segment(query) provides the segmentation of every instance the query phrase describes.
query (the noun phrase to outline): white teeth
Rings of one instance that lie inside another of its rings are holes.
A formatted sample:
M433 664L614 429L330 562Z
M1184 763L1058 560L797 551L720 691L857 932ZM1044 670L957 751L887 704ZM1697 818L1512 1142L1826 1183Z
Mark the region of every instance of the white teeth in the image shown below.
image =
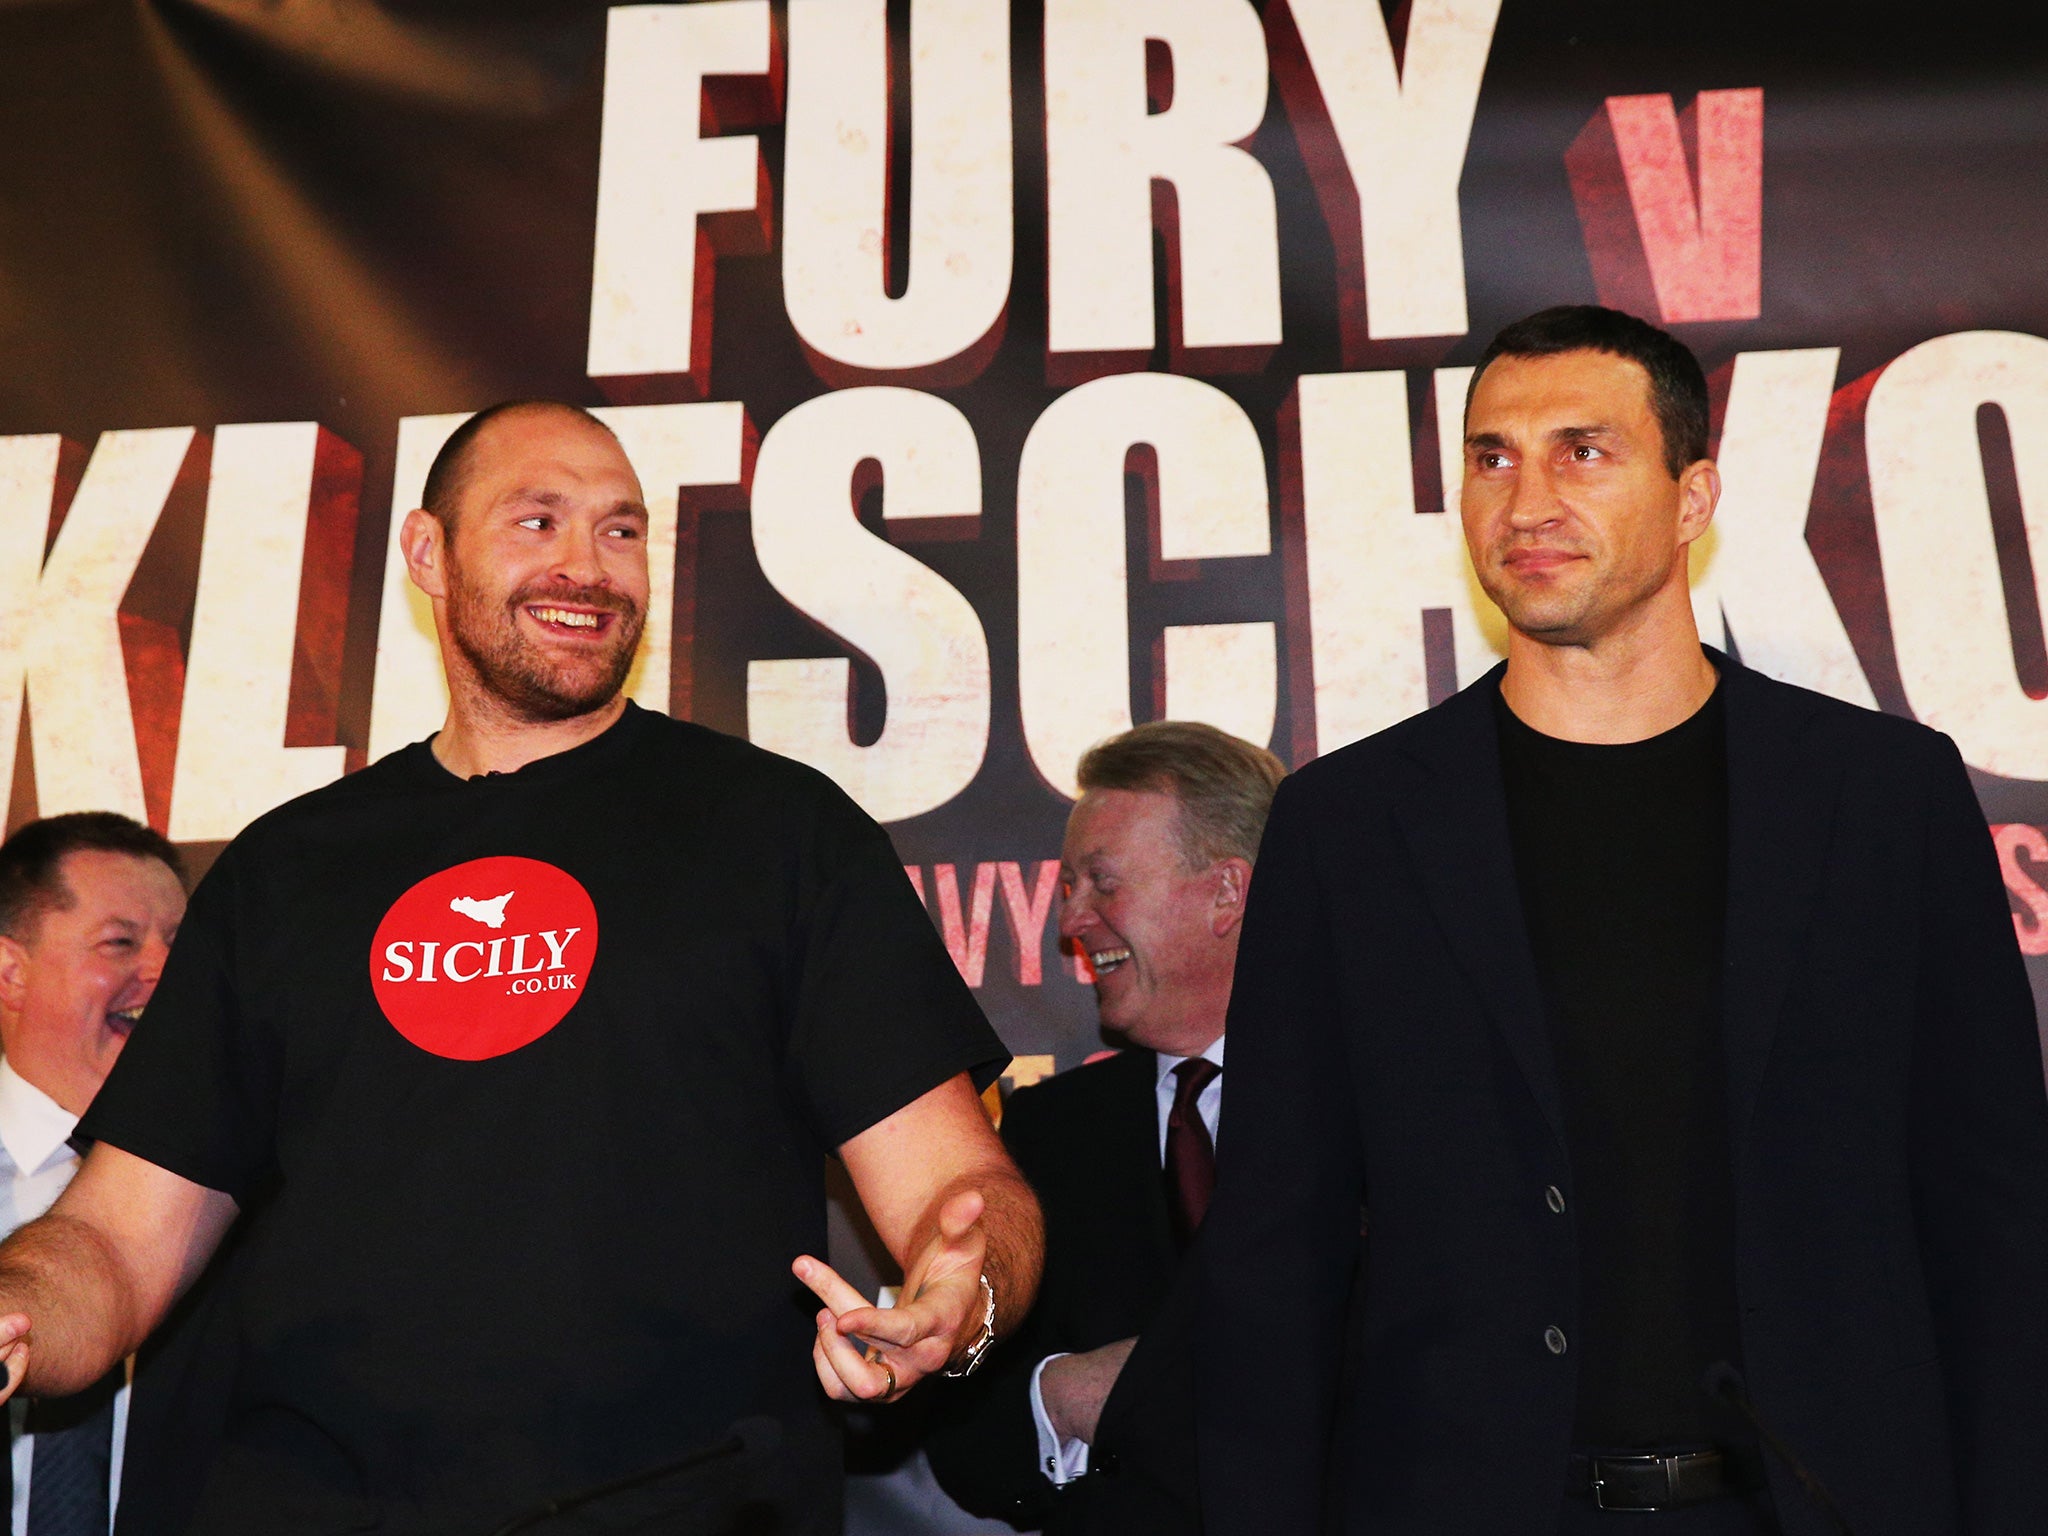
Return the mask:
M1132 959L1132 952L1126 947L1089 952L1090 965L1099 975L1113 970Z
M111 1011L111 1016L125 1021L131 1025L139 1021L143 1014L145 1005L136 1005L135 1007Z
M577 628L596 629L600 622L600 615L546 607L534 607L528 610L539 620Z

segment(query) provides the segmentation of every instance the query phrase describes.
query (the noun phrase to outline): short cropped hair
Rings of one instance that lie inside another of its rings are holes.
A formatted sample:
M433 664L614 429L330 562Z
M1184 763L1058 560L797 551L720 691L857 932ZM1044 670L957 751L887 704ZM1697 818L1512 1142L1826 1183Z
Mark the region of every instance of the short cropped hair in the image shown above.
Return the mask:
M1236 857L1253 863L1276 789L1288 770L1274 753L1207 724L1177 720L1143 724L1094 746L1080 760L1077 776L1080 789L1171 793L1177 802L1183 859L1191 869L1200 869L1220 859Z
M1593 351L1637 362L1649 376L1651 409L1660 427L1666 467L1674 479L1689 465L1709 456L1710 400L1705 374L1693 352L1673 335L1632 315L1593 305L1567 305L1548 308L1507 326L1492 339L1475 366L1466 400L1467 417L1478 383L1488 366L1498 357L1543 357L1578 351Z
M544 399L516 399L503 401L476 412L454 430L437 453L425 478L421 505L449 531L453 530L453 519L468 476L473 445L485 428L501 417L524 411L557 411L577 417L616 437L611 428L586 408L570 403Z
M95 811L63 814L26 823L0 845L0 935L29 944L44 913L69 908L77 898L63 880L62 863L70 854L82 851L103 851L155 859L167 866L183 883L185 874L177 847L152 829L116 812Z

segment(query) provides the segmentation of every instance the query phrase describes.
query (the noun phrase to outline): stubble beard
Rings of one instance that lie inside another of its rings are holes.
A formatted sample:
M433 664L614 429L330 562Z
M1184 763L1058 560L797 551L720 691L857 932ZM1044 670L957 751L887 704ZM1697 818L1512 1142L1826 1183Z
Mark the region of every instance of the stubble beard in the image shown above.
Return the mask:
M450 548L447 612L452 639L485 690L514 718L530 723L550 723L589 714L609 703L622 689L637 653L645 616L638 605L607 588L524 587L500 602L465 577ZM617 615L609 647L579 663L557 663L519 630L519 610L538 601L601 609Z

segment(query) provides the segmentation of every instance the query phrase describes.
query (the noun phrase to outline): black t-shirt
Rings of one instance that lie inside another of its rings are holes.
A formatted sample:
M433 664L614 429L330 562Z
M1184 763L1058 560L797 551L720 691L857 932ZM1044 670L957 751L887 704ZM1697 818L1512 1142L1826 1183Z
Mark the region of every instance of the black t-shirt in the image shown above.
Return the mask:
M1732 1427L1700 1388L1704 1371L1718 1359L1740 1364L1734 1273L1734 1212L1720 992L1727 883L1727 784L1724 713L1719 690L1683 724L1648 740L1620 745L1572 743L1538 734L1499 702L1500 741L1514 859L1536 966L1546 996L1565 1117L1580 1273L1580 1316L1568 1344L1578 1362L1576 1443L1587 1448L1674 1446L1731 1438Z
M249 1235L232 1419L196 1532L486 1531L540 1500L636 1472L716 1439L740 1416L771 1414L785 1429L772 1477L795 1531L836 1521L837 1453L809 1356L816 1305L787 1268L798 1252L823 1253L825 1154L961 1070L985 1083L1007 1058L947 956L882 830L814 771L719 734L632 708L602 737L511 774L457 779L421 743L260 819L228 848L198 889L147 1017L85 1120L84 1132L231 1196L270 1187Z

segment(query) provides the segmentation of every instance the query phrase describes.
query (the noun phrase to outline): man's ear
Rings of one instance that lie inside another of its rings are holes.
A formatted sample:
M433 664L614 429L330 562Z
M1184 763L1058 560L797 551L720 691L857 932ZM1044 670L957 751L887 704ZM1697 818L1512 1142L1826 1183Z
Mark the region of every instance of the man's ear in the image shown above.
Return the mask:
M1252 868L1250 862L1238 857L1231 857L1218 861L1215 867L1216 882L1214 906L1212 913L1212 931L1216 937L1223 938L1233 932L1241 921L1248 892Z
M1722 484L1717 465L1710 459L1702 459L1687 467L1680 476L1679 535L1681 542L1689 545L1704 535L1710 525L1722 493Z
M30 959L26 950L15 938L0 935L0 1007L11 1013L18 1012L25 1005Z
M400 533L400 547L410 578L416 587L431 598L445 599L448 594L446 574L447 554L447 532L439 518L423 509L414 509L406 514Z

